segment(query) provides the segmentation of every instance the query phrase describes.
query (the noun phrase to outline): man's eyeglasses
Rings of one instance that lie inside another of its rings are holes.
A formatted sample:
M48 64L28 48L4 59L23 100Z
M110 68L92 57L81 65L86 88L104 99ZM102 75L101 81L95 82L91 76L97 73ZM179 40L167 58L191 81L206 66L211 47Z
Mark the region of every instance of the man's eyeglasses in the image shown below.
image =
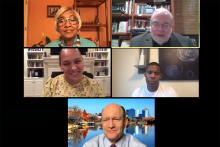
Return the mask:
M78 23L77 19L75 19L77 18L73 16L69 18L62 18L62 17L57 19L57 22L60 27L66 24L67 20L68 20L70 24L74 25Z
M164 30L166 29L170 29L171 27L171 25L169 24L160 24L156 22L154 22L153 21L152 26L157 29L158 29L161 25Z

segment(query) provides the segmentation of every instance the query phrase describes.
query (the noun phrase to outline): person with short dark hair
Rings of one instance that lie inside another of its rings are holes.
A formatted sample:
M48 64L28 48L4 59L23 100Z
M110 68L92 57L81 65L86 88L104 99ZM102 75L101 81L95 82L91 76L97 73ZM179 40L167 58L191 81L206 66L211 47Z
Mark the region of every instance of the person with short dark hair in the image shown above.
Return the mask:
M84 66L83 59L78 49L74 48L70 49L62 49L59 56L59 63L61 70L65 73L60 75L53 78L50 78L45 84L44 89L41 96L44 97L105 97L105 95L102 87L100 83L84 75L83 76Z
M145 70L144 75L146 79L146 82L147 84L143 86L136 89L135 90L132 94L132 97L179 97L175 90L171 87L164 85L158 82L162 77L162 73L161 66L156 62L152 62L147 65Z
M163 8L159 8L154 11L151 17L150 24L150 33L149 31L137 36L133 37L130 44L130 47L196 47L196 45L191 39L176 33L174 33L172 32L173 22L173 18L172 13L170 13L167 9Z
M132 135L124 134L124 129L127 125L127 121L128 121L125 117L125 111L124 107L114 103L111 103L104 108L102 112L102 122L104 134L99 135L86 142L83 146L84 147L148 147L142 143L134 137Z

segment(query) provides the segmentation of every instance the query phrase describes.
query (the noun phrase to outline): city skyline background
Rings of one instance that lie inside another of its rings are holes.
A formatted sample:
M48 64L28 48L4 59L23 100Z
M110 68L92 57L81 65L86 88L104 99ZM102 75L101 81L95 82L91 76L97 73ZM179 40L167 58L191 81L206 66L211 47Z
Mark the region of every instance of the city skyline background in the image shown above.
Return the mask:
M68 107L75 105L80 106L78 107L82 109L83 112L84 108L87 112L88 113L94 114L97 113L101 113L102 109L106 106L111 103L116 103L124 107L125 109L125 110L133 108L138 109L139 109L139 114L143 113L142 112L142 109L146 108L149 109L150 115L151 116L155 118L155 99L74 99L70 98L69 100L68 98Z

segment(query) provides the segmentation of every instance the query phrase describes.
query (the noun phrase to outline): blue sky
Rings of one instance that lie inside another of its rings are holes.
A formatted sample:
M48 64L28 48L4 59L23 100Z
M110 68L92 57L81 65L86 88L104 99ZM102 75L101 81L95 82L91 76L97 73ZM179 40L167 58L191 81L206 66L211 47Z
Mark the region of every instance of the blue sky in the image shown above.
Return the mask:
M87 113L91 113L93 114L97 113L101 113L102 109L106 106L111 103L116 103L124 107L126 109L124 110L132 108L139 109L139 112L142 113L142 109L146 107L147 108L149 109L150 115L151 116L155 118L155 99L116 99L110 98L112 99L68 99L68 107L75 105L78 105L82 110L86 109Z

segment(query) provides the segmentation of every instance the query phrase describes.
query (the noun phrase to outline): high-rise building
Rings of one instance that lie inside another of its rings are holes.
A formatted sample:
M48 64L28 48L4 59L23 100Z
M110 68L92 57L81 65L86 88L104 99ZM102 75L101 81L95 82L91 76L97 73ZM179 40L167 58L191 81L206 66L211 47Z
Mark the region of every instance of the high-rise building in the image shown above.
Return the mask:
M145 108L143 109L142 110L142 117L150 117L149 109Z
M127 115L133 117L131 116L138 117L139 117L139 109L131 108L132 109L127 109L126 112Z
M139 109L134 109L136 110L135 113L135 117L139 117Z

